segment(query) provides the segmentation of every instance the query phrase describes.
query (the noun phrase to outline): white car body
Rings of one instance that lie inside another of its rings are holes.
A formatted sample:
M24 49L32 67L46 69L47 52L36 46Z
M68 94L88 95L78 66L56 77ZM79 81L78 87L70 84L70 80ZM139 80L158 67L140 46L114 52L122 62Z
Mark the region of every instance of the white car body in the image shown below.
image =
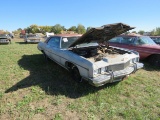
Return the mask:
M88 32L81 37L70 45L66 47L63 47L63 44L69 42L70 38L75 37L80 37L77 35L57 35L49 37L45 42L41 42L38 44L38 48L43 54L51 59L63 67L70 71L77 70L78 70L78 72L73 72L73 74L75 73L74 78L80 79L75 75L80 76L80 78L89 81L89 83L97 87L109 83L120 81L126 76L134 72L143 67L143 63L139 63L139 55L137 52L120 48L106 46L104 45L101 46L94 42L93 43L89 43L81 44L85 41L86 43L86 38L90 37L90 36L91 30L88 34ZM59 45L56 45L50 41L58 41ZM97 33L97 29L94 29L94 34ZM104 27L103 30L106 30L106 27ZM123 24L121 23L121 25L125 25ZM96 38L94 37L92 36L92 38ZM81 45L78 44L80 43Z

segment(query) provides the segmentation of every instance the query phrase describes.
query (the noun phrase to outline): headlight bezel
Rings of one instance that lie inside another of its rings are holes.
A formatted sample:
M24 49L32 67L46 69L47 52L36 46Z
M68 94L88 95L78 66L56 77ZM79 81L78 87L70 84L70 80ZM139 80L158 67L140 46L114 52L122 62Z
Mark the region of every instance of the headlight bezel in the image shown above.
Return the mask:
M101 74L105 73L107 70L107 66L103 67L96 69L92 72L94 72L94 75Z

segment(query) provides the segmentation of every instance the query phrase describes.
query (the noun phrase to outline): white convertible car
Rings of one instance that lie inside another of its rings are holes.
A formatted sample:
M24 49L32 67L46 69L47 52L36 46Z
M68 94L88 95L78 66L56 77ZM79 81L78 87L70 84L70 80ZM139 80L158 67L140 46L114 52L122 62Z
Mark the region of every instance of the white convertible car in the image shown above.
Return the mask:
M70 71L72 75L74 80L79 81L86 80L91 84L97 87L109 83L120 81L125 77L143 67L143 63L139 63L139 56L138 52L130 50L115 47L109 46L107 41L114 37L134 28L122 23L117 23L115 24L111 24L105 25L101 27L96 28L92 28L84 34L82 36L77 34L73 35L69 34L69 35L64 34L51 36L44 42L40 42L38 45L38 49L43 53L46 58L49 58L68 70L69 71Z

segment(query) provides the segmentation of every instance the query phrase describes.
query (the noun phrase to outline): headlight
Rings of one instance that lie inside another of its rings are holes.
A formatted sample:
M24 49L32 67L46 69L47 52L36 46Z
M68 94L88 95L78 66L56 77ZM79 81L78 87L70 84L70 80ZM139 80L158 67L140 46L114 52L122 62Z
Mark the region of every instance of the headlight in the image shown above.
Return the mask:
M137 55L139 56L139 53L136 51L132 50L131 52L132 52Z
M99 70L97 68L95 71L94 69L94 74L98 74Z
M101 73L104 73L106 71L105 67L102 67L101 69Z
M130 64L131 63L139 62L139 57L135 58L134 58L130 60Z

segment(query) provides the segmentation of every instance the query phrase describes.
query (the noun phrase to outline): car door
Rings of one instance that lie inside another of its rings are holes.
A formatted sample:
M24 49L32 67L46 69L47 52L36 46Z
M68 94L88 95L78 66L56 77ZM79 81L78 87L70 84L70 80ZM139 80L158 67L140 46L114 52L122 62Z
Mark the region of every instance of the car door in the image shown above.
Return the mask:
M47 57L48 55L49 57L50 58L56 62L58 62L59 64L60 60L60 54L59 56L60 48L60 39L62 38L58 37L54 36L56 37L49 37L51 38L47 41L46 50Z

